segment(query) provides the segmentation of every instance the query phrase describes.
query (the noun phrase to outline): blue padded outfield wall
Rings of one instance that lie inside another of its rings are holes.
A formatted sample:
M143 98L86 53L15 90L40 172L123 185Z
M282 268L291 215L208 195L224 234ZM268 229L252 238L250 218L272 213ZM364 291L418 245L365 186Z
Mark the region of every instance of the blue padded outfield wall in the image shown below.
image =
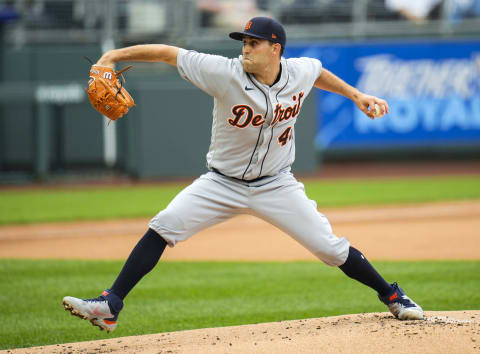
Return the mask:
M480 41L452 40L417 40L413 41L368 42L337 44L324 44L320 43L288 46L285 56L290 57L306 56L320 59L325 67L362 91L386 99L390 107L390 114L381 119L370 120L348 100L340 96L323 91L317 90L317 102L315 146L317 150L362 149L438 146L480 146Z

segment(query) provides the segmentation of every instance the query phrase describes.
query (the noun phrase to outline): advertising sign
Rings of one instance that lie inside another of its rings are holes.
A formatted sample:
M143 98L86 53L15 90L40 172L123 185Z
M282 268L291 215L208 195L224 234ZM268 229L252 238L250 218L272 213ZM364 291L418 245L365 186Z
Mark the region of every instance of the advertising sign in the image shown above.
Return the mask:
M324 67L362 91L386 99L389 104L390 113L381 119L370 120L349 100L341 96L324 91L316 90L317 108L317 129L315 145L318 150L335 149L400 147L405 146L417 147L439 145L443 146L480 145L480 41L425 41L334 44L294 45L287 48L286 56L298 57L305 56L319 58L322 62Z

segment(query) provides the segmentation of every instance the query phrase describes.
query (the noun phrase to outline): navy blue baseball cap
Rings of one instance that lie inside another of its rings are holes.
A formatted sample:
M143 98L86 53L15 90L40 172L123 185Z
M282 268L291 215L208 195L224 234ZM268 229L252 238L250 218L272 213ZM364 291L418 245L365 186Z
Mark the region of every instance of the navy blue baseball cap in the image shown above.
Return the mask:
M245 35L256 38L263 39L270 41L274 43L279 43L284 49L286 44L286 33L283 27L279 22L274 19L267 17L255 17L251 19L246 25L243 32L233 32L229 34L229 37L235 40L242 41Z

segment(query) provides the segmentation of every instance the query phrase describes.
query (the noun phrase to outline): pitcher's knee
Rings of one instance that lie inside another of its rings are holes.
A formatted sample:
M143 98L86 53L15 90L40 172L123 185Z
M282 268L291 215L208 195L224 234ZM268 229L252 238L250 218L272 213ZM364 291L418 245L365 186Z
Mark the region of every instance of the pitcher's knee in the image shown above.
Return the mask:
M177 214L171 212L167 209L165 209L152 218L148 226L155 231L163 237L167 242L170 247L173 247L177 242L182 241L187 238L186 233L186 229L183 220L176 215Z
M340 238L335 237L335 242L330 242L317 249L312 251L314 255L326 264L330 266L339 266L345 263L348 256L350 244L348 240L344 237Z

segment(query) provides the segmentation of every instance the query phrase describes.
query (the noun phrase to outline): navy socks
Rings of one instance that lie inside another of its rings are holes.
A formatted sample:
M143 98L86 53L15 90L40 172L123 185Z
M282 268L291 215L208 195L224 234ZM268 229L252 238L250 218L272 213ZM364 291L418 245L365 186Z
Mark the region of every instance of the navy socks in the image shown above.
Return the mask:
M347 276L364 284L377 291L380 296L384 296L392 292L392 288L373 267L360 251L350 246L349 254L345 263L339 267Z
M112 292L123 300L140 279L154 268L163 253L167 243L161 236L152 229L149 229L132 251L121 271L111 288ZM368 286L376 291L380 296L384 296L392 292L392 288L374 268L362 254L362 253L353 247L350 247L349 254L345 263L339 267L346 275Z
M161 256L167 244L167 242L157 233L153 229L149 229L132 251L125 263L119 275L112 286L111 291L123 300L140 279L154 268Z

